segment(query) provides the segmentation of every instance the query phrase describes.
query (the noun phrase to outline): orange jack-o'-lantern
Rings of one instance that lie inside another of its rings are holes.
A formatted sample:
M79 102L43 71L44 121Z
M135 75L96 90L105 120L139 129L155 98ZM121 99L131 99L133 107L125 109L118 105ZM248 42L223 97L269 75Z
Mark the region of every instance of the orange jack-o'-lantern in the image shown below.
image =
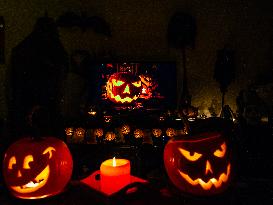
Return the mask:
M213 195L224 191L229 186L231 178L232 166L230 159L230 155L231 153L227 141L220 132L210 132L192 136L184 136L179 139L171 139L164 148L164 162L167 173L170 179L175 186L182 191L190 194L199 195Z
M162 134L162 130L158 128L154 128L156 129L152 129L153 136L155 136L157 138L161 136Z
M94 135L99 138L101 138L103 135L103 129L102 128L98 128L94 130Z
M121 133L125 135L128 135L129 134L131 130L129 125L125 124L121 127Z
M115 140L116 138L116 134L113 132L107 132L105 135L105 140L109 142L111 142Z
M119 72L112 75L111 75L107 83L107 96L112 102L126 104L134 102L139 97L141 90L141 81L139 77L131 73L127 72Z
M63 191L70 179L72 174L73 163L71 154L68 148L64 142L56 138L50 137L37 139L27 138L21 139L12 144L8 149L5 154L3 162L3 176L7 187L15 197L26 199L36 199L43 198L55 195Z
M173 128L167 128L166 132L167 136L171 138L177 135L177 133L175 129Z

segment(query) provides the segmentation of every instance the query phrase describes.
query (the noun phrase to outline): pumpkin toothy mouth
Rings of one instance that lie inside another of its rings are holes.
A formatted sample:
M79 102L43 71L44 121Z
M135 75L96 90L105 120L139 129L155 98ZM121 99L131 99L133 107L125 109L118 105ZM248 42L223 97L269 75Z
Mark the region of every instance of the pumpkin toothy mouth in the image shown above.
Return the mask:
M120 95L116 95L116 97L110 90L109 92L110 96L113 100L114 98L116 102L127 103L131 103L131 102L136 100L137 98L138 100L138 96L134 95L131 99L131 97L120 98L122 97Z
M33 181L31 181L26 184L19 186L11 186L12 189L17 192L22 193L30 193L36 191L42 187L47 183L49 176L50 171L49 166L48 164L45 169L41 172L36 177Z
M228 179L230 174L230 171L231 167L230 162L227 167L227 169L226 173L223 173L219 176L218 181L216 178L212 178L210 179L206 182L204 181L200 178L198 178L194 180L187 174L186 174L179 170L180 175L189 183L193 185L197 185L199 184L204 190L208 190L211 189L212 185L213 185L217 188L221 186L224 181L225 183Z

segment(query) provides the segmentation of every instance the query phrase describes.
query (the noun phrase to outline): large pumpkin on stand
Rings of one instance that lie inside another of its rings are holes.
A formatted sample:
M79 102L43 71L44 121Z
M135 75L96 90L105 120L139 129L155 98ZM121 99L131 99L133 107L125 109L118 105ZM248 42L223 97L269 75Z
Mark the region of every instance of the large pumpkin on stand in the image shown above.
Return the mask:
M180 136L179 138L171 139L164 148L164 162L167 173L172 183L182 192L194 195L205 196L217 194L222 192L228 188L230 184L233 167L231 160L231 152L227 141L221 132L206 132L208 133L203 133L193 136Z
M106 85L107 93L107 98L113 102L115 103L122 104L128 104L134 102L138 99L141 92L141 79L137 76L132 73L128 72L119 72L111 75L107 82L107 87Z
M50 137L46 137L44 138L39 138L35 139L31 138L22 138L11 145L6 151L3 162L3 176L7 187L13 196L24 199L38 199L56 195L63 191L70 179L72 174L73 163L71 154L68 148L64 142L56 138Z

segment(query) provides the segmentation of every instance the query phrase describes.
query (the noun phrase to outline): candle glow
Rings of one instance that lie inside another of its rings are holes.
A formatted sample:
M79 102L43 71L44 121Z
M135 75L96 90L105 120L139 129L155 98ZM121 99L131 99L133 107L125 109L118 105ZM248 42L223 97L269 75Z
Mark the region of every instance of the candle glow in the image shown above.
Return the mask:
M113 192L113 193L119 190L130 183L130 161L126 159L117 159L114 157L113 159L109 159L103 162L100 167L100 182L101 188L102 190L108 192Z

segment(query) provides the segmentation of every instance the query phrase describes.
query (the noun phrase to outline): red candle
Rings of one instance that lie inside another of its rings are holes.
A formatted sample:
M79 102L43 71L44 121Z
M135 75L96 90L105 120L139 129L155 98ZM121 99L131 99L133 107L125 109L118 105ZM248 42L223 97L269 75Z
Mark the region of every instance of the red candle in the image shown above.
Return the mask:
M130 183L130 161L126 159L115 159L115 156L113 159L109 159L103 162L100 167L100 172L101 190L102 190L109 193L110 192L114 193Z

